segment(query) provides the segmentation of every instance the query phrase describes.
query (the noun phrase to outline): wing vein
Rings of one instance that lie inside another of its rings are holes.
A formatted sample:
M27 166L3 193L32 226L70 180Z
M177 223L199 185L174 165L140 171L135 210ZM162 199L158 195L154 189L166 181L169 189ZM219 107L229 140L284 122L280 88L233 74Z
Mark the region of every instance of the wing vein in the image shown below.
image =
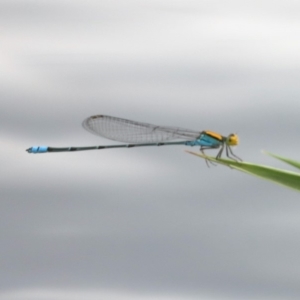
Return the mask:
M146 123L138 122L105 115L95 115L84 120L82 124L85 129L91 133L112 140L129 143L160 142L175 140L194 140L200 136L200 132L177 127L165 126L159 126Z

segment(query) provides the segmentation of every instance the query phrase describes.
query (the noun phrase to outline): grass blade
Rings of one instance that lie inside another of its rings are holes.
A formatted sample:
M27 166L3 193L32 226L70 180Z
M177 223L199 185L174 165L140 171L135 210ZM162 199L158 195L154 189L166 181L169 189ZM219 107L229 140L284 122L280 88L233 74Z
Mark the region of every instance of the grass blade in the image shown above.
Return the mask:
M238 162L226 159L218 159L218 160L214 157L206 156L200 153L190 152L192 151L185 151L191 154L202 158L207 159L213 162L224 165L242 172L256 176L285 186L300 191L300 174L293 172L279 169L267 166L261 165L245 162Z
M262 152L270 156L280 160L299 169L300 169L300 162L286 158L273 154L269 152L264 151Z

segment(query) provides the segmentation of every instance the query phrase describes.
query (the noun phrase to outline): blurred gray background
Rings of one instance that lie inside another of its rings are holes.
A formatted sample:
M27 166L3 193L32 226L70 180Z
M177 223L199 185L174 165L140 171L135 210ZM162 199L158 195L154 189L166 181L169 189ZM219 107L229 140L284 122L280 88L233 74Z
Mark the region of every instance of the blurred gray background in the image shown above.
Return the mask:
M288 168L283 164L262 154L262 149L299 160L300 138L299 114L300 104L300 1L174 0L127 0L75 1L1 0L0 5L0 152L0 239L0 300L55 299L89 300L100 299L124 300L215 299L300 299L300 202L298 192L220 166L207 168L203 160L186 153L184 146L123 149L71 153L27 154L25 149L34 145L67 146L104 145L112 142L89 134L80 125L89 115L104 114L160 125L178 126L199 131L209 129L225 135L236 131L240 137L240 146L233 150L246 161Z

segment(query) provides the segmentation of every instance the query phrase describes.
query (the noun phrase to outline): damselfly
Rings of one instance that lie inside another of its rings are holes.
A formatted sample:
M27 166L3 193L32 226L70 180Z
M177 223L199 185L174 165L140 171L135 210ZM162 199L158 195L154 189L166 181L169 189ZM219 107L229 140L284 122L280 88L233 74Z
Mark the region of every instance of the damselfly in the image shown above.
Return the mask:
M148 146L182 145L191 146L200 146L200 150L204 155L204 150L221 148L215 158L220 159L225 147L227 157L233 160L242 160L232 152L231 146L237 145L239 141L237 134L230 134L226 137L212 131L195 131L176 127L158 126L146 123L137 122L110 116L102 115L95 115L84 120L82 124L85 129L91 133L112 140L127 143L125 144L92 146L80 147L73 147L57 148L45 146L34 146L26 150L29 153L62 152L74 151L95 150L113 148L126 148Z

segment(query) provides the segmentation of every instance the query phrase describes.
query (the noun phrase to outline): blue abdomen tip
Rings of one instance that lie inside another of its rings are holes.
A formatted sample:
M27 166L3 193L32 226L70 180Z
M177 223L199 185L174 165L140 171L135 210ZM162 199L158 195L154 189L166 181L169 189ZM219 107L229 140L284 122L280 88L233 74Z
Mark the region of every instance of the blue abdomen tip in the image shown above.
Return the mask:
M40 153L44 153L48 151L48 146L34 146L32 147L28 149L27 148L28 153L35 153L33 154Z

